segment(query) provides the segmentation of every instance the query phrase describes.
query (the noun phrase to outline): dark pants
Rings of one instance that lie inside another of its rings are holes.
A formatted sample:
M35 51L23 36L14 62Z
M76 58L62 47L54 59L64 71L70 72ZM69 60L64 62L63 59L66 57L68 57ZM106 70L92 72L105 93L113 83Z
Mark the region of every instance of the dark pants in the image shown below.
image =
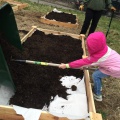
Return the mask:
M100 18L102 14L102 9L101 11L97 11L87 8L86 10L84 23L83 24L80 34L86 34L87 31L91 21L92 19L92 21L89 31L88 36L89 34L94 32L96 28Z

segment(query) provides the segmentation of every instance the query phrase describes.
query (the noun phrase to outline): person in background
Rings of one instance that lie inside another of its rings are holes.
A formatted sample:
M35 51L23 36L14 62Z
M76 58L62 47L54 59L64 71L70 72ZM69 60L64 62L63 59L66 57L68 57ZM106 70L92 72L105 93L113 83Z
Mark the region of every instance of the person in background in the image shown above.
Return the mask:
M101 91L102 83L102 78L111 76L113 77L120 78L120 56L117 52L113 50L108 46L107 46L106 42L106 38L104 33L102 32L94 32L89 35L86 40L86 44L88 51L88 57L76 60L72 62L68 63L61 63L59 66L59 68L63 69L68 68L80 68L80 69L84 67L93 66L97 66L98 68L93 72L92 77L94 84L93 92L94 98L94 99L98 101L102 101L102 95Z
M90 25L90 27L88 34L89 36L89 34L94 32L96 28L98 23L103 11L104 10L106 6L113 11L116 11L116 9L117 8L113 7L111 0L83 0L83 1L80 6L79 9L82 10L84 9L84 4L88 4L87 5L85 16L84 22L81 30L80 34L86 34L87 31ZM91 27L90 24L90 22L91 23Z

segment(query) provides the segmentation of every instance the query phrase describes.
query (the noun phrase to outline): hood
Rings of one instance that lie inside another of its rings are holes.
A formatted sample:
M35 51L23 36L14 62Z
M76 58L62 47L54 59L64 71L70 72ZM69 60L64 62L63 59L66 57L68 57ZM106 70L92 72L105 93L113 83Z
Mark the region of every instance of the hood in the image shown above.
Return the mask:
M95 55L93 54L101 53L105 54L107 51L106 37L105 37L104 33L100 32L93 32L95 33L91 33L88 37L86 43L87 41L86 45L87 43L87 48L90 55L91 56Z
M93 32L95 33L91 33L88 37L86 43L89 54L90 59L95 62L96 61L104 55L105 55L108 49L108 47L106 43L106 38L103 32Z

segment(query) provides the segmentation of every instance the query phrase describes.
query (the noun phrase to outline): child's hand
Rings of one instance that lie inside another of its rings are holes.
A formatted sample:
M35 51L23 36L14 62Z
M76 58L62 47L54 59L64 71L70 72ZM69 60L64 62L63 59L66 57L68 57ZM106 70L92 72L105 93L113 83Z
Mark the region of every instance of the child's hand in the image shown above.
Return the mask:
M59 68L64 69L66 68L66 64L62 63L59 65Z

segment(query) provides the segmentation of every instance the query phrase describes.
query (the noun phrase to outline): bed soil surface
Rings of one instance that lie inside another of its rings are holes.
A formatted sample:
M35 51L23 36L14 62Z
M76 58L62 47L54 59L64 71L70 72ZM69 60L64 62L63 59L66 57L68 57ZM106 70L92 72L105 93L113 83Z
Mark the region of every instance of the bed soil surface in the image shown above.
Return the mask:
M60 13L52 11L53 12L48 13L45 17L50 20L54 20L62 22L64 22L69 23L67 22L74 24L76 24L76 15L71 14L62 12Z
M61 85L60 78L64 76L75 76L81 78L83 77L83 72L78 69L66 69L64 70L57 67L45 66L29 64L21 63L12 61L12 59L31 60L46 62L59 63L67 63L74 60L81 58L82 58L83 52L82 48L81 47L81 41L77 39L75 39L69 36L63 35L57 35L49 34L47 35L43 32L38 30L34 32L32 36L27 39L28 40L23 43L23 51L20 51L15 48L4 41L2 39L1 43L4 54L12 76L16 89L15 95L10 99L10 104L12 104L29 108L35 108L42 109L45 104L49 107L49 102L57 95L60 97L67 99L67 95L66 90L68 89ZM72 90L74 91L76 87L72 86ZM78 45L79 43L79 47L75 47Z

